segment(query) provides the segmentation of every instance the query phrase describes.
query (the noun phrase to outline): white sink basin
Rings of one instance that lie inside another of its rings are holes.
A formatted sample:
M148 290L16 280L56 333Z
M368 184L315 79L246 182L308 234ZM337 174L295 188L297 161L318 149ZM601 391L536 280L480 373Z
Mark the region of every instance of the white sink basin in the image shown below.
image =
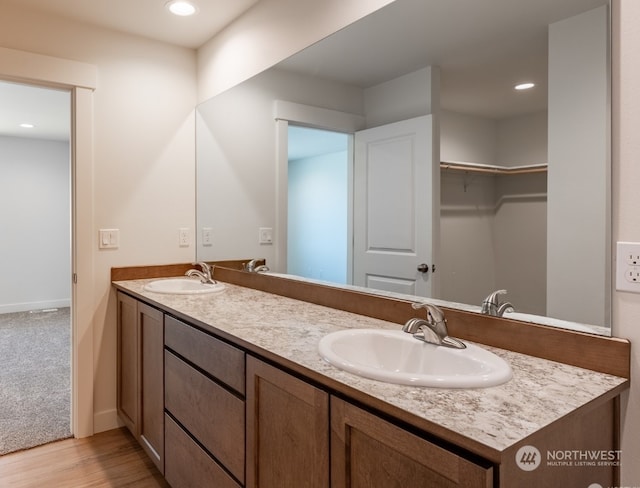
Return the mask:
M323 337L319 344L319 354L332 365L355 374L372 379L398 384L447 388L471 388L495 386L507 382L513 375L508 363L493 353L475 345L466 343L466 349L457 349L425 343L400 330L362 329L351 329L331 333Z
M143 287L145 291L167 294L180 294L184 295L189 294L204 294L220 292L224 289L225 285L220 283L213 284L203 283L198 279L186 278L172 278L170 279L162 279L153 281L148 283Z

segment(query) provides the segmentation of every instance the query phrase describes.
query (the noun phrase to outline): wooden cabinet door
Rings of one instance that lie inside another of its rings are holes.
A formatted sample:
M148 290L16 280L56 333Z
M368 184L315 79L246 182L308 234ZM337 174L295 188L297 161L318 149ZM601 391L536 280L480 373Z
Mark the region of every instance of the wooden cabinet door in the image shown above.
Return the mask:
M247 461L246 486L250 488L329 488L329 398L327 393L301 380L251 357L247 357L246 421L247 447L246 457Z
M127 427L136 438L161 472L164 472L164 393L163 380L164 314L159 310L151 307L119 291L117 297L117 409L120 417Z
M129 430L134 436L138 438L138 420L139 406L138 397L139 393L138 386L138 342L137 319L137 300L118 291L117 296L117 409L119 416Z
M164 376L163 372L164 362L164 314L159 310L138 302L138 317L139 339L140 346L139 355L140 407L139 428L139 440L142 446L162 473L164 472Z
M452 487L479 488L489 488L493 486L493 468L489 466L481 466L457 455L355 406L332 396L331 404L331 488L448 488Z

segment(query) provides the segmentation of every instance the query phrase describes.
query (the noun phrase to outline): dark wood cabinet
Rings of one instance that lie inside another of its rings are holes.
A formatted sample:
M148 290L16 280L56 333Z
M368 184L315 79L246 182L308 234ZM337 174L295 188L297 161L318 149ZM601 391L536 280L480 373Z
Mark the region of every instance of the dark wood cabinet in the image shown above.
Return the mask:
M220 383L243 396L245 391L245 352L221 340L171 316L165 316L165 344L167 348L190 362Z
M140 378L140 394L139 439L143 447L161 472L164 473L164 389L163 374L164 364L163 357L164 329L164 313L143 303L138 303L138 319L140 354L139 362Z
M166 427L166 478L174 486L213 487L242 486L245 478L245 355L243 351L215 337L170 316L165 316L165 391L164 404L169 422ZM179 461L189 456L194 456L191 461ZM195 473L189 466L203 470Z
M138 385L138 343L137 310L138 301L128 295L118 292L117 298L117 409L120 419L134 436L138 435L139 392Z
M499 486L583 486L595 482L607 487L617 484L618 469L613 465L594 466L588 470L562 469L544 464L534 471L524 471L518 466L516 453L525 441L543 452L586 450L590 452L614 452L618 444L616 424L619 407L615 398L567 416L498 454L472 452L438 438L427 429L402 422L387 410L378 411L360 397L360 402L320 381L313 382L302 373L286 370L286 365L249 351L215 329L188 323L128 295L117 292L118 366L117 407L120 417L173 487L266 488L491 488Z
M246 486L250 488L329 488L329 397L328 393L259 360L252 357L247 357L247 465Z
M165 419L166 445L165 478L172 488L208 488L212 487L219 488L241 488L240 484L236 481L167 414Z
M493 486L493 468L490 464L480 465L428 441L351 404L332 396L331 404L331 488L451 488L455 487L476 488L489 488Z
M250 356L247 361L247 487L252 488L394 488L455 487L488 488L493 486L493 467L490 463L478 464L407 431L373 414L337 398L310 384Z
M129 296L118 292L118 396L117 405L119 416L147 453L161 472L164 473L164 392L163 371L164 315L162 311L140 302Z
M168 412L241 483L244 481L245 462L244 453L245 449L244 442L244 401L230 393L214 381L196 370L170 352L165 350L165 380L166 384L165 405Z

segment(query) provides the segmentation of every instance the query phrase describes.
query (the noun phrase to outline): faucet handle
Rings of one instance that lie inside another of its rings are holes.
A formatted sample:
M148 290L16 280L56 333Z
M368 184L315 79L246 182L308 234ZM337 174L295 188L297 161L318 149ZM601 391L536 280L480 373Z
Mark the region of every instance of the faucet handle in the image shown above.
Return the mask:
M209 265L205 262L203 261L200 261L192 263L192 265L201 267L203 271L208 270L210 269Z
M402 331L412 333L417 338L426 342L461 349L467 348L462 341L449 336L445 318L443 310L433 304L416 302L411 304L412 308L417 310L423 308L427 310L427 320L415 318L411 319L405 323Z
M504 312L510 307L513 309L510 303L506 302L501 305L499 295L507 295L507 290L501 289L503 290L497 290L493 292L484 299L481 306L481 313L486 315L497 316L501 317Z
M427 313L427 318L430 323L435 324L442 322L445 322L444 312L440 308L432 304L417 302L412 303L412 308L417 310L422 308L426 309Z
M191 263L195 266L200 266L201 268L206 281L209 282L215 283L215 280L213 280L213 271L215 267L214 265L210 265L207 263L203 261L197 261L199 262Z
M252 273L256 273L270 271L269 267L265 264L257 264L261 262L267 263L265 259L253 259L243 265L243 270Z
M493 303L498 304L499 296L500 295L506 295L508 290L502 289L501 290L497 290L491 293L485 300L485 301Z

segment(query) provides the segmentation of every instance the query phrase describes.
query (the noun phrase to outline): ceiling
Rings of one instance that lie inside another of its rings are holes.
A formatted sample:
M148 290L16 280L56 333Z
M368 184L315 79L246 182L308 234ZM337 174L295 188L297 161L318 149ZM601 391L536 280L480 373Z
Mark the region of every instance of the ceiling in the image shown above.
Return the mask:
M348 145L348 138L347 134L323 130L292 125L288 126L288 159L289 161L317 156L342 151L347 151Z
M14 83L0 82L0 135L43 139L59 141L68 141L70 137L71 123L71 97L68 91L36 87ZM31 128L20 127L24 122L35 126Z
M6 4L15 4L23 8L27 8L75 20L177 45L195 49L201 46L232 21L260 0L191 0L198 8L198 14L188 17L179 17L169 13L165 6L168 0L2 0Z
M199 10L197 15L190 17L180 17L170 14L165 7L167 0L3 0L3 9L13 3L18 7L39 11L89 24L95 25L189 48L198 48L259 0L193 0ZM0 135L35 138L61 141L69 139L70 125L70 98L68 92L41 88L0 81ZM26 121L36 126L28 130L19 126Z
M448 110L498 119L545 110L547 105L547 71L548 25L606 4L607 0L398 0L393 3L308 48L280 64L281 68L367 88L427 66L439 66L441 70L441 105ZM534 81L538 87L526 92L515 92L513 86L524 81Z
M439 65L442 71L441 105L446 109L496 118L500 118L543 110L546 106L546 60L548 24L607 3L606 0L398 0L386 7L305 50L281 64L284 68L364 87L370 86L429 65ZM259 0L194 0L199 8L199 14L187 18L172 16L165 8L165 0L2 0L5 5L12 4L189 48L199 47ZM5 134L60 139L69 127L68 116L55 129L52 116L60 107L61 93L55 90L36 89L35 95L15 85L0 83L0 134ZM525 80L538 81L538 87L526 93L514 93L513 84ZM27 133L17 125L36 118L40 117L35 129Z

